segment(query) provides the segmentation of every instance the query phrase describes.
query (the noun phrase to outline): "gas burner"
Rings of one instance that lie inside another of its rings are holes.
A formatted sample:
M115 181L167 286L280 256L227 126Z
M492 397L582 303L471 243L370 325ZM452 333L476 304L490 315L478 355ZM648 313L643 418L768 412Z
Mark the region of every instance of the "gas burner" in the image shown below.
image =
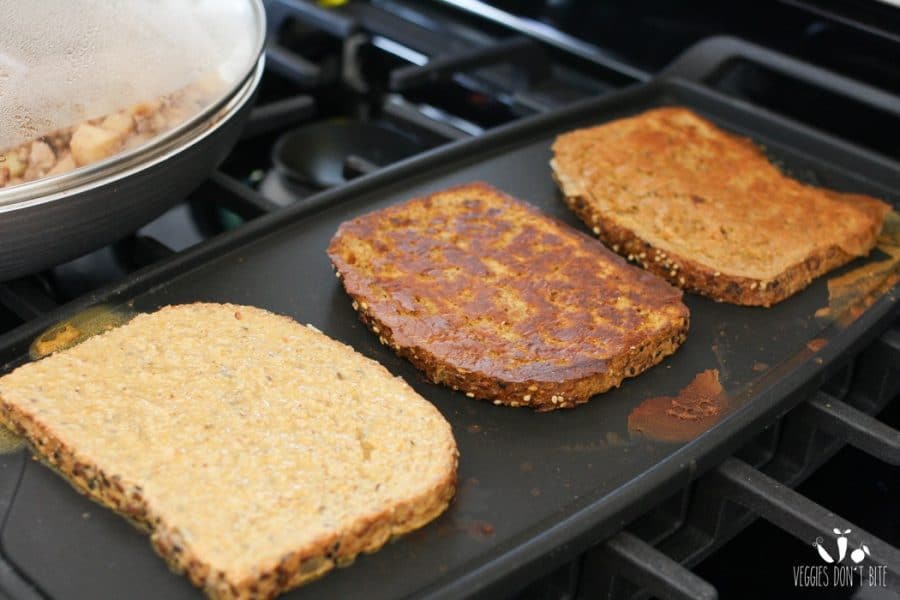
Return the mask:
M328 120L305 126L282 135L275 144L272 151L273 167L260 184L260 192L279 206L285 206L324 189L340 185L357 176L369 173L407 157L423 152L427 148L411 137L376 121Z

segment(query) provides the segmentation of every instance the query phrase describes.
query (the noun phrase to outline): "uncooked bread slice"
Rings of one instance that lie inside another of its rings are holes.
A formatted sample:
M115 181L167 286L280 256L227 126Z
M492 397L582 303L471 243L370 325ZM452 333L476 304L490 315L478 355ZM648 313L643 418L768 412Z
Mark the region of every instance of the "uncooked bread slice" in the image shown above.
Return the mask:
M392 536L420 527L444 511L455 490L457 450L449 425L432 405L377 363L309 327L251 306L193 304L167 307L39 361L25 365L0 379L0 422L25 435L38 453L81 491L150 529L154 549L212 598L266 598L314 578L362 553L377 550Z

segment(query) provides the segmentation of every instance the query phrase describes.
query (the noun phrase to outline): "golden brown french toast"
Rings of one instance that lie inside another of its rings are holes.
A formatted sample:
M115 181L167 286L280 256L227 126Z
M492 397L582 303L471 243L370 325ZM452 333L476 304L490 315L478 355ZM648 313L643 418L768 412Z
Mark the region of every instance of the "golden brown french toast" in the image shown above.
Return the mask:
M484 184L476 183L456 187L380 210L341 224L327 251L360 317L380 339L427 374L430 380L455 388L470 397L543 411L575 406L660 362L685 340L690 313L681 300L682 293L659 278L627 264L599 242Z
M751 140L728 133L685 108L663 108L558 136L553 148L552 168L568 205L613 250L684 289L735 304L771 306L804 288L815 278L872 250L889 206L880 200L857 194L846 194L806 185L781 173Z

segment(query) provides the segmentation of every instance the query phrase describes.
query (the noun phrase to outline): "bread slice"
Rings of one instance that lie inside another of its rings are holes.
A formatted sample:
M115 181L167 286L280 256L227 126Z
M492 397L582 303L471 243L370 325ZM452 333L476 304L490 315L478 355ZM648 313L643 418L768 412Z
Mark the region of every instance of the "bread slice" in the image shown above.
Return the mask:
M257 308L221 304L169 306L37 362L27 364L0 379L0 422L26 436L38 454L82 492L149 529L153 546L176 572L182 572L211 598L268 598L353 560L358 553L375 551L392 537L422 526L445 510L454 492L458 452L449 426L436 409L380 365L310 327Z
M803 184L781 173L750 140L727 133L685 108L665 108L562 135L555 141L551 165L568 205L612 249L684 289L734 304L770 306L805 288L816 277L871 251L890 206L876 199L856 194L844 194Z
M463 391L467 396L513 406L527 406L542 411L575 406L660 362L685 340L690 314L681 300L682 293L655 276L631 266L595 240L484 184L476 183L457 187L390 207L341 224L327 251L363 322L385 343L424 372L430 380Z

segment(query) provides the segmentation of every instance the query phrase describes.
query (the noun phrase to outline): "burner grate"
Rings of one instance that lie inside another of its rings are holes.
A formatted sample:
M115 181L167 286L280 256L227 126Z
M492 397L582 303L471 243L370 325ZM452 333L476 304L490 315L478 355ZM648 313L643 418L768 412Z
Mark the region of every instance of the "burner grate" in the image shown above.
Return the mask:
M729 459L628 526L624 530L547 580L541 581L520 594L521 598L547 597L548 588L560 588L564 575L570 580L562 597L625 599L644 598L650 595L669 599L716 598L715 589L688 569L707 557L760 517L809 545L816 538L833 539L833 528L849 529L848 544L851 549L867 544L872 562L887 566L887 584L900 585L900 550L793 489L848 444L889 465L900 466L900 432L873 417L900 395L900 322L896 323L845 367L810 393L806 400Z

